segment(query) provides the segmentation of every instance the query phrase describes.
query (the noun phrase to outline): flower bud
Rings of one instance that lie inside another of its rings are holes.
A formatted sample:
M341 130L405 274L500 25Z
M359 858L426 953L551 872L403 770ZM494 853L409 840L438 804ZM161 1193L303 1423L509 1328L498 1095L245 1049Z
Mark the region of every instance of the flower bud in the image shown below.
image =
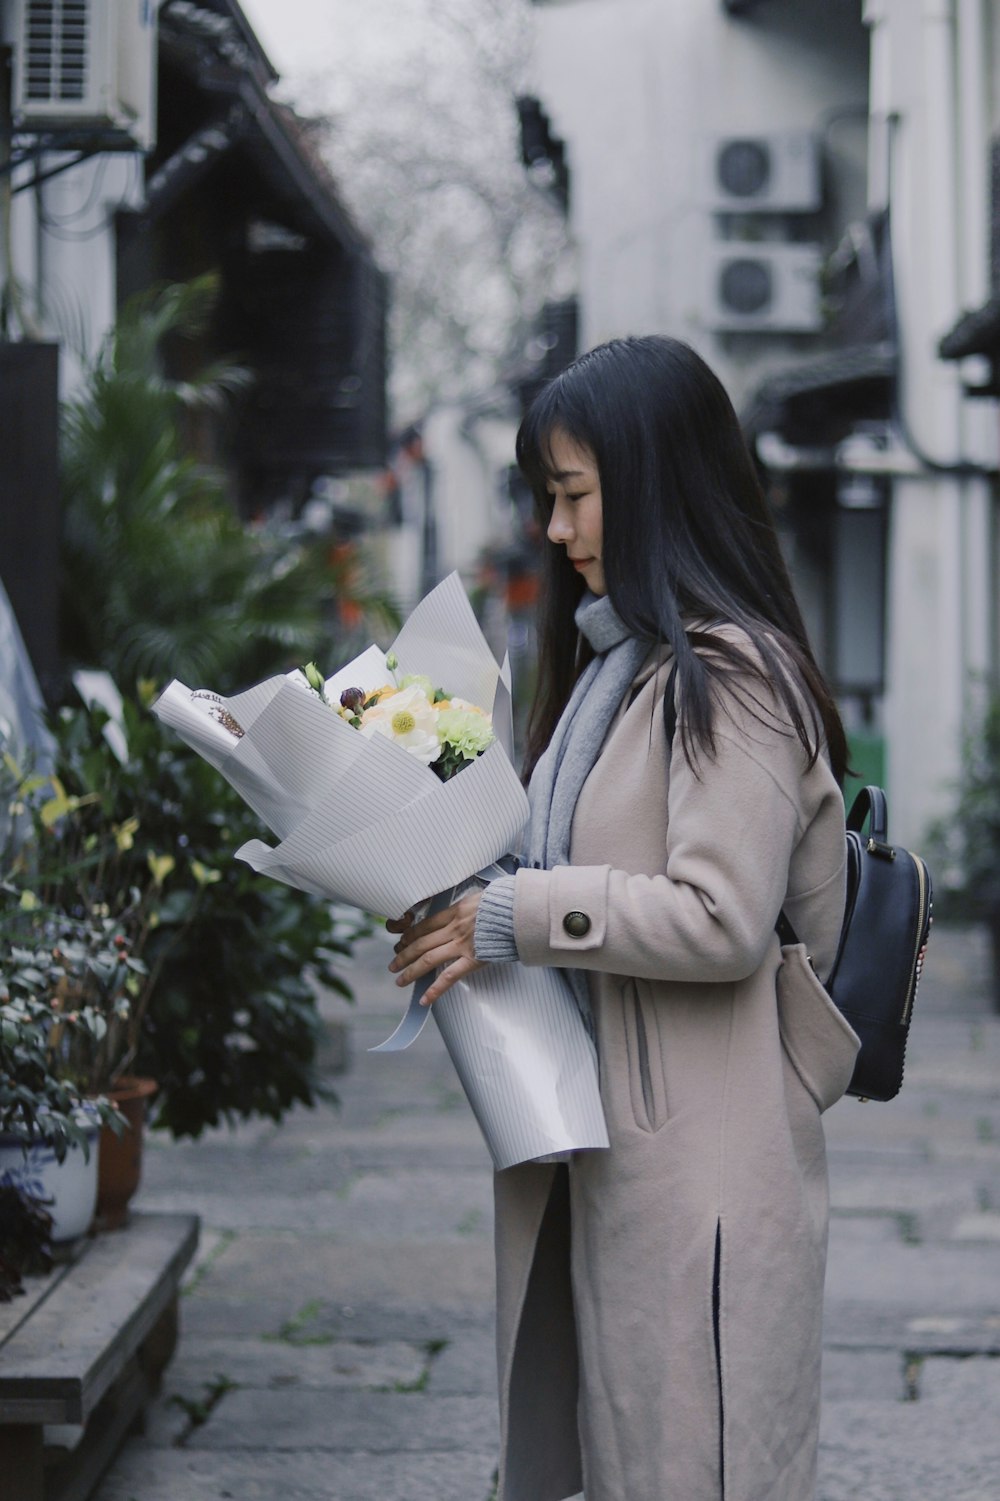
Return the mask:
M340 697L340 705L354 714L360 712L364 705L365 699L365 693L363 689L356 687L344 689Z
M320 697L325 699L325 681L315 662L309 662L300 669L305 677L308 684Z

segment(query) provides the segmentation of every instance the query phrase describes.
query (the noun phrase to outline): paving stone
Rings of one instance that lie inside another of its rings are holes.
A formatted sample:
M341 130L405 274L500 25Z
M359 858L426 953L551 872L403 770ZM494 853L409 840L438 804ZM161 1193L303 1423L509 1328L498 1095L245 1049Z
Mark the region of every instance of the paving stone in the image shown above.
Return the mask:
M902 1229L899 1215L891 1212L833 1210L831 1214L829 1236L830 1255L838 1255L841 1244L855 1246L860 1243L870 1247L889 1244L900 1244L902 1237Z
M838 1238L828 1261L826 1284L828 1296L834 1299L864 1300L875 1306L908 1308L912 1314L949 1314L992 1308L1000 1302L1000 1282L996 1249L971 1243L952 1245L900 1245L889 1255L873 1255L869 1245Z
M431 1362L427 1391L436 1394L483 1394L496 1398L497 1384L496 1360L492 1330L484 1330L473 1333L460 1334L450 1340L447 1345Z
M289 1231L275 1234L248 1232L231 1241L212 1264L201 1286L207 1293L247 1299L272 1296L276 1287L297 1289L300 1306L316 1298L347 1304L372 1301L396 1302L405 1289L406 1301L442 1309L492 1305L494 1276L491 1243L469 1237L453 1242L411 1242L388 1238L384 1241L350 1242Z
M461 1238L478 1237L493 1241L493 1203L492 1180L480 1170L470 1172L414 1171L402 1174L386 1171L365 1173L352 1183L345 1202L345 1218L365 1229L366 1238L405 1238L410 1241L442 1238L442 1234Z
M308 1340L340 1338L379 1341L396 1338L418 1344L454 1340L462 1333L472 1330L492 1341L494 1324L493 1308L435 1308L405 1301L405 1294L401 1293L394 1299L336 1304L321 1302L310 1306L308 1321L303 1325L302 1337Z
M495 1403L487 1397L432 1396L421 1393L369 1393L350 1391L281 1391L233 1390L214 1408L207 1422L190 1436L188 1448L229 1450L258 1449L289 1452L355 1450L382 1452L470 1450L478 1454L497 1444L498 1421Z
M165 1391L194 1395L221 1375L244 1388L389 1388L416 1383L427 1369L429 1358L425 1342L336 1340L328 1336L319 1344L292 1343L279 1339L193 1338L186 1335L164 1378Z
M976 1310L965 1313L942 1314L913 1309L884 1307L868 1302L826 1298L824 1309L824 1349L878 1350L887 1349L918 1354L1000 1354L1000 1314Z
M966 1412L978 1412L994 1426L1000 1413L1000 1359L979 1356L966 1358L928 1357L922 1362L918 1379L920 1405L931 1403L959 1406ZM1000 1471L997 1490L1000 1495Z
M869 1399L882 1402L902 1399L905 1394L904 1359L896 1350L886 1351L831 1350L824 1350L822 1366L822 1394L824 1402L832 1401Z
M156 1452L154 1460L138 1441L130 1442L100 1487L99 1501L277 1501L420 1501L488 1501L496 1459L492 1448L479 1453L403 1453L392 1455L358 1452L354 1454L230 1452L183 1450Z
M277 1335L286 1323L300 1311L303 1299L300 1289L288 1285L278 1297L232 1297L207 1294L200 1286L180 1300L181 1336L247 1338Z
M964 1216L956 1225L952 1233L955 1240L1000 1241L1000 1214L990 1212Z
M827 1403L823 1410L819 1463L818 1501L938 1501L996 1501L1000 1479L1000 1426L978 1406L971 1411L949 1403L844 1401Z
M870 1161L848 1165L831 1161L831 1208L837 1212L846 1212L915 1213L931 1210L944 1210L957 1216L977 1210L973 1186L966 1176L943 1168L932 1170L925 1161L910 1165L897 1162L886 1165Z

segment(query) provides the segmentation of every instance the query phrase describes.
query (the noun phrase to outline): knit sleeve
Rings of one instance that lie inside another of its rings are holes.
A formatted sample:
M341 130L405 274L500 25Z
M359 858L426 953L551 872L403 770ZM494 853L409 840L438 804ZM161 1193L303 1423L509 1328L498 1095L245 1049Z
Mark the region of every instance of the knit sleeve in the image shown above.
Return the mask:
M489 883L483 890L476 916L474 936L476 959L493 962L513 962L519 958L514 932L514 911L515 877L503 876Z

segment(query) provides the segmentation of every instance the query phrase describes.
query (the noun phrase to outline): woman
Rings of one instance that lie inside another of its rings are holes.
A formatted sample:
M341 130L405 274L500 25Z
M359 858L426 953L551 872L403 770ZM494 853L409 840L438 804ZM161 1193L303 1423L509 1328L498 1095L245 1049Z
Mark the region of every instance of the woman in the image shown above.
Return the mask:
M781 948L774 924L784 910L821 975L830 969L844 913L844 736L835 705L811 654L771 520L728 396L695 352L666 337L614 340L582 357L540 393L518 433L518 457L546 526L539 685L529 731L531 819L527 865L425 922L403 918L393 969L402 985L446 964L426 995L431 1002L477 964L510 959L564 967L596 1039L611 1150L576 1153L568 1165L529 1163L497 1175L498 1354L502 1417L501 1501L559 1501L584 1487L589 1501L805 1501L814 1494L828 1200L821 1114L849 1082L858 1040L821 989L803 945Z

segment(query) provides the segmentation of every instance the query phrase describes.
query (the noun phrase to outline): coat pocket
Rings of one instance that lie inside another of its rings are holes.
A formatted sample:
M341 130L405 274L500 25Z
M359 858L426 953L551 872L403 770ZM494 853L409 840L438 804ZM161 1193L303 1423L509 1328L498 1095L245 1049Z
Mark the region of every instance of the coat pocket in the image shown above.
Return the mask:
M657 1007L643 982L632 979L625 984L622 991L623 1030L625 1036L631 1109L635 1124L644 1131L655 1132L669 1119Z
M779 1025L782 1044L795 1072L822 1112L842 1096L850 1082L861 1040L836 1006L815 974L803 943L782 947L782 963L776 975Z

